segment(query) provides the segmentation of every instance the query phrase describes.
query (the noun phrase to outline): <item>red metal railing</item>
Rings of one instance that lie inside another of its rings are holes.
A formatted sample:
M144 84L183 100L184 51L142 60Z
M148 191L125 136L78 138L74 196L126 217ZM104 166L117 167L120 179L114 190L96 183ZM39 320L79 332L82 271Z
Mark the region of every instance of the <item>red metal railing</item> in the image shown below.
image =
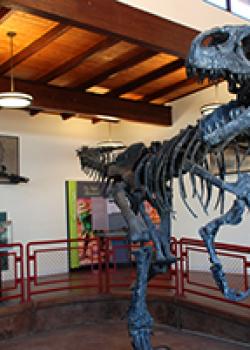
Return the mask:
M102 292L102 257L103 255L100 248L100 239L88 239L87 242L82 239L73 239L71 240L65 240L43 241L31 242L27 244L27 301L30 301L32 296L42 294L59 292L67 290L82 290L95 289L98 293ZM80 251L78 244L83 244L85 253L83 260L87 261L92 274L84 278L87 275L72 272L68 272L68 268L69 254ZM49 262L53 261L52 267L49 266ZM85 247L85 242L88 245Z
M105 291L108 292L122 288L131 286L135 279L136 275L134 251L138 248L139 244L129 244L124 238L116 237L106 238L106 246L105 281ZM177 295L178 291L178 267L176 263L169 271L158 276L149 283L149 290L162 289L174 290ZM177 241L174 237L171 241L171 248L172 254L177 255Z
M23 245L19 243L0 245L0 262L2 269L0 276L0 301L6 300L29 301L38 295L57 293L64 291L76 291L98 293L116 291L129 287L135 279L135 260L133 252L139 246L129 244L124 238L113 237L102 239L92 239L87 242L81 239L71 240L53 240L32 242L28 243L26 248L27 268L27 280L24 279L24 262ZM220 293L212 278L209 266L208 254L201 240L184 238L179 241L173 238L171 242L171 249L173 254L180 257L179 261L174 265L168 273L160 275L149 283L149 293L160 291L172 291L177 295L183 296L191 294L204 298L209 298L223 302L229 302ZM217 243L216 248L218 255L221 259L231 287L245 291L249 287L248 274L250 267L250 247ZM82 259L86 262L88 269L86 274L79 270L69 270L69 255L80 250L83 255ZM249 300L235 304L246 308L250 307ZM26 283L27 295L25 296L25 284Z
M23 263L23 247L21 243L14 243L12 244L0 244L0 301L14 300L18 300L21 302L25 302L24 278Z
M183 238L179 241L180 249L180 292L180 296L184 296L187 292L199 296L214 299L219 301L233 303L222 296L212 277L210 270L210 265L207 251L204 246L203 241L191 239ZM249 288L248 275L248 270L250 267L250 263L248 260L250 256L250 247L219 243L215 245L218 256L222 262L230 287L239 290L245 291ZM249 300L244 302L237 302L238 305L248 308L250 308ZM199 261L199 271L197 268L196 260ZM204 263L202 266L202 258Z

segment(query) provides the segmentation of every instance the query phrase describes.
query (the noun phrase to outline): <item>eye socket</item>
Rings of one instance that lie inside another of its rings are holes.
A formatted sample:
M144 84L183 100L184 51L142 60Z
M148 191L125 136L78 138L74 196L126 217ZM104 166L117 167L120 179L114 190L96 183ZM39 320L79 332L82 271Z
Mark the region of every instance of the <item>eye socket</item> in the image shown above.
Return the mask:
M205 47L210 47L215 46L220 44L224 44L228 39L229 38L229 34L225 32L219 31L217 32L211 33L211 34L207 36L202 40L201 45Z
M241 40L243 52L246 58L246 59L250 61L250 34L246 36L242 39L242 42Z

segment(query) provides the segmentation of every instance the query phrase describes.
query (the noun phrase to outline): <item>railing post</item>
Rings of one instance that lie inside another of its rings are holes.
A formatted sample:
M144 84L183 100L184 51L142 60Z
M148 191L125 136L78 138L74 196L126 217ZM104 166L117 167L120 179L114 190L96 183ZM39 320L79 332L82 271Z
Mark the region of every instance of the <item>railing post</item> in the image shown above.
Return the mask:
M26 258L27 274L27 302L30 302L31 300L31 285L30 268L30 243L28 243L26 247Z
M175 265L175 295L178 296L179 296L179 273L178 256L178 244L179 242L175 239L177 238L173 238L173 244L174 250L173 248L173 253L177 259Z
M244 286L246 291L249 287L248 278L248 268L250 268L250 262L245 259L244 262L244 283L245 281Z
M20 261L19 259L20 267L20 281L21 297L21 303L24 303L25 301L25 294L24 277L24 251L23 244L20 244Z
M180 296L184 296L184 256L183 245L182 238L179 242L180 256L180 286L179 290L180 288L179 294Z
M108 293L110 292L110 252L109 247L110 243L110 239L108 236L105 240L105 292Z
M98 237L97 240L98 250L97 254L98 252L98 292L101 293L103 292L103 281L102 274L103 276L102 269L102 244L101 237Z

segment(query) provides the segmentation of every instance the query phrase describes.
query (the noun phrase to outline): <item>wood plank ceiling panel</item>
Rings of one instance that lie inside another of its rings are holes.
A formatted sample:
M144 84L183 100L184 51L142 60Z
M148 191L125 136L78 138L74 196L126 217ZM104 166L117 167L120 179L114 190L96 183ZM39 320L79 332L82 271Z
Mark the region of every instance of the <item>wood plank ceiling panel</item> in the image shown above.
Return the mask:
M119 3L114 0L92 0L88 3L84 0L71 0L70 5L61 0L41 0L37 1L25 0L2 0L1 4L8 4L12 10L0 9L0 36L4 52L0 57L0 75L8 75L10 67L9 54L9 40L6 36L6 32L12 30L18 32L14 42L14 62L16 79L26 80L27 86L19 80L18 84L28 90L33 89L38 101L34 102L35 114L44 108L56 109L65 120L77 113L95 113L117 115L126 119L126 111L130 120L141 120L144 113L146 122L154 122L165 125L170 123L172 110L154 105L160 105L204 88L192 79L187 79L184 67L184 58L191 40L197 32L188 28ZM68 98L75 103L74 109L70 109L70 104L60 102L60 95L63 100ZM28 13L19 12L18 8L22 9ZM166 110L168 120L164 120ZM45 93L45 97L37 94ZM81 95L84 101L82 105Z
M38 51L33 55L15 68L15 74L17 78L28 80L39 80L42 76L46 75L50 72L68 61L73 59L76 55L82 54L83 50L86 51L91 47L96 44L103 40L103 36L83 30L76 28L70 28L67 32L52 41L45 47Z
M155 52L149 50L145 50L142 48L136 48L134 51L134 55L121 62L119 62L115 65L101 73L88 80L77 86L77 88L87 90L92 87L101 87L101 83L109 77L113 77L120 73L120 72L125 70L127 71L130 67L142 62L154 56Z
M120 95L122 96L120 97L127 98L131 98L131 94L135 94L137 100L139 95L142 98L146 95L153 93L158 90L164 88L166 88L180 81L182 81L186 79L186 72L185 68L181 68L172 73L166 75L158 79L156 79L138 88L127 94Z
M157 53L153 56L125 70L114 76L112 76L101 83L100 85L107 88L111 90L118 88L124 85L129 83L134 80L142 77L152 71L152 70L160 68L166 64L172 62L177 59L175 56L162 53Z
M35 13L42 16L55 19L65 23L98 31L107 34L118 36L124 40L128 40L149 49L159 51L170 53L182 58L186 57L191 41L198 32L192 29L151 14L126 5L122 4L115 0L93 0L89 1L83 0L72 0L68 1L58 0L2 0L2 6L21 9L26 12Z
M112 90L109 94L109 96L116 97L118 97L130 91L132 91L146 84L162 77L163 76L171 73L184 66L184 59L177 59L173 61L164 65L164 66L154 69L140 77L136 79L134 79L126 84L123 84L122 86Z
M11 66L14 67L20 64L29 58L37 52L43 48L52 41L59 37L64 33L70 29L70 27L62 24L57 24L57 25L43 35L38 39L34 41L28 46L22 50L18 53L14 55L13 59L10 58L10 59L0 66L0 74L3 74L7 72L11 69Z
M167 95L173 91L174 91L183 87L183 86L185 87L191 85L195 82L195 79L193 78L189 78L191 79L186 79L182 81L175 83L169 86L164 87L153 92L145 96L144 95L143 101L148 102L150 102L161 98L166 95Z
M68 72L52 81L51 80L51 84L58 86L77 87L85 81L92 78L117 65L125 61L129 58L133 57L138 50L142 50L134 45L126 42L121 41L103 51L96 53L87 59L81 64Z
M73 58L67 59L67 61L61 64L54 69L50 70L49 72L37 80L42 83L47 83L53 80L69 71L79 65L89 57L98 52L106 50L109 47L113 45L117 42L117 39L106 37L108 38L102 39L104 40L99 41L87 49L88 50L85 49L75 56Z
M169 87L168 93L159 98L155 99L151 101L155 104L162 104L173 101L177 99L199 91L203 89L212 85L214 84L208 82L207 80L202 83L202 84L198 83L195 79L187 79L182 82L175 84L175 86Z
M0 23L1 52L0 59L0 65L7 61L10 57L9 42L9 38L6 36L7 32L14 30L17 34L14 40L14 54L18 53L30 45L36 40L59 24L56 22L21 12L15 11L8 16L6 20Z

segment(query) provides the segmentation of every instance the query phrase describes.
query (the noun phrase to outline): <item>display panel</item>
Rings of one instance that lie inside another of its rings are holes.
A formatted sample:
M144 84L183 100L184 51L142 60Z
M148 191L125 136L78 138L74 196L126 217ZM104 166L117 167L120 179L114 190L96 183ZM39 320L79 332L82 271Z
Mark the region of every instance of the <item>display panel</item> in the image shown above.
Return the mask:
M99 182L81 181L66 181L67 220L68 224L68 239L77 239L80 241L72 242L70 244L69 265L71 270L88 265L93 262L90 258L96 248L96 243L90 239L97 237L100 233L113 231L116 232L126 229L126 224L118 208L114 203L112 198L104 198L102 195L102 186Z

